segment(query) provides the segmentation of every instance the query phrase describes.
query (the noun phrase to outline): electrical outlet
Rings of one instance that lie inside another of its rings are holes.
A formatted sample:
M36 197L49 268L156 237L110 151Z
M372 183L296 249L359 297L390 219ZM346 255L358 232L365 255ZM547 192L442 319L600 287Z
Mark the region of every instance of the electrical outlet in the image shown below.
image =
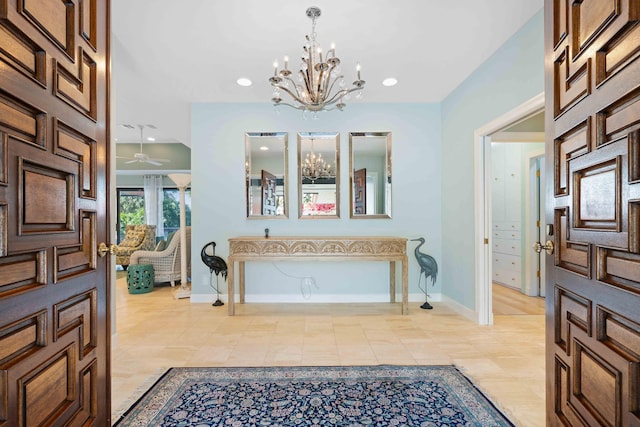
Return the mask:
M319 287L314 277L304 277L302 283L303 285L308 287L311 288L312 286L317 289L319 289Z

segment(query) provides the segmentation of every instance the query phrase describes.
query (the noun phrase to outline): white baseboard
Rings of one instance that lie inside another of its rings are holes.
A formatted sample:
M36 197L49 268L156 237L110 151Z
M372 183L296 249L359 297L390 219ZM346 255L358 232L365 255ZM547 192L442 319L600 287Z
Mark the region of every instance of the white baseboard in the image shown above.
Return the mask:
M306 299L300 294L247 294L244 299L248 303L384 303L389 302L389 294L313 294L310 298ZM216 299L215 295L209 294L191 294L190 303L212 303ZM408 296L408 302L424 302L424 293L410 293ZM429 294L429 301L438 302L442 301L442 294ZM221 295L220 298L225 304L228 300L226 295ZM396 302L401 302L401 295L396 296ZM236 295L236 303L240 300Z
M477 313L473 310L444 295L442 295L442 302L446 304L450 308L457 313L477 323L478 321L478 317Z

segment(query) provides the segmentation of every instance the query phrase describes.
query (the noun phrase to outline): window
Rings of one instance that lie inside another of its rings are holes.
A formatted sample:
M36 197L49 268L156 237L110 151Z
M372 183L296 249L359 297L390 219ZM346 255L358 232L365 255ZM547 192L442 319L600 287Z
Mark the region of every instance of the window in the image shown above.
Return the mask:
M117 189L117 205L118 213L117 217L118 243L120 243L124 237L126 225L130 224L134 225L145 224L144 202L144 193L143 189Z
M164 194L163 207L164 229L165 237L166 238L170 232L178 230L180 225L180 196L178 188L165 188L163 191ZM186 188L185 195L185 211L186 225L191 226L191 190Z
M145 224L144 197L144 190L140 188L129 189L121 188L117 190L117 217L118 243L124 238L126 225L133 224ZM156 236L166 238L169 233L178 229L180 224L180 201L179 190L176 188L164 188L163 212L164 224L164 236ZM191 190L187 189L185 193L185 209L186 225L191 226Z

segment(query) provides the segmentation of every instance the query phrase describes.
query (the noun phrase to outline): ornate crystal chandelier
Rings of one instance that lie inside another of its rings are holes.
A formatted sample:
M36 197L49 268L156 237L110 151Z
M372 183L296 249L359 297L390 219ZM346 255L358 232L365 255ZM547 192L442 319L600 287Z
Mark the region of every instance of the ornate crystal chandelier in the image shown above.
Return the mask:
M331 178L336 176L332 169L330 164L327 163L322 157L321 153L316 154L314 151L314 139L311 137L311 151L305 155L305 159L301 166L301 174L303 179L307 179L313 182L321 178Z
M316 20L321 14L321 10L317 7L310 7L306 10L306 14L312 21L312 27L311 36L307 35L297 83L291 78L292 73L288 68L288 57L284 56L284 68L278 71L278 63L274 61L274 74L269 80L274 89L272 100L275 106L284 105L300 110L316 112L324 110L332 110L331 105L342 111L346 105L344 101L348 99L350 93L356 91L360 97L365 81L360 79L360 64L357 65L357 80L352 83L353 87L347 89L339 66L340 60L335 53L335 45L332 43L330 50L323 56L322 50L316 40ZM282 101L281 92L289 94L296 105Z

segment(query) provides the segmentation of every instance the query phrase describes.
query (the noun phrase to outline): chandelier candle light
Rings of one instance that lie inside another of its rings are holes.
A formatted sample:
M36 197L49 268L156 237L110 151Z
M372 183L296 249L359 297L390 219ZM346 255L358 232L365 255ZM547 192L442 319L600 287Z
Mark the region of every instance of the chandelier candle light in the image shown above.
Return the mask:
M275 106L284 105L300 110L316 112L335 109L343 110L346 105L344 102L352 92L357 91L359 97L366 82L360 78L360 64L357 65L357 80L352 83L353 87L345 88L344 76L340 72L340 60L335 53L335 46L332 42L330 50L324 56L321 48L316 41L316 20L321 14L321 10L317 7L310 7L306 10L306 14L312 21L312 27L311 36L307 35L298 77L298 84L291 78L292 72L288 69L289 63L288 57L284 56L284 68L278 71L278 62L274 61L274 75L268 80L274 88L272 100ZM285 92L291 96L296 105L284 102L281 97L281 91ZM326 108L334 105L336 108Z

